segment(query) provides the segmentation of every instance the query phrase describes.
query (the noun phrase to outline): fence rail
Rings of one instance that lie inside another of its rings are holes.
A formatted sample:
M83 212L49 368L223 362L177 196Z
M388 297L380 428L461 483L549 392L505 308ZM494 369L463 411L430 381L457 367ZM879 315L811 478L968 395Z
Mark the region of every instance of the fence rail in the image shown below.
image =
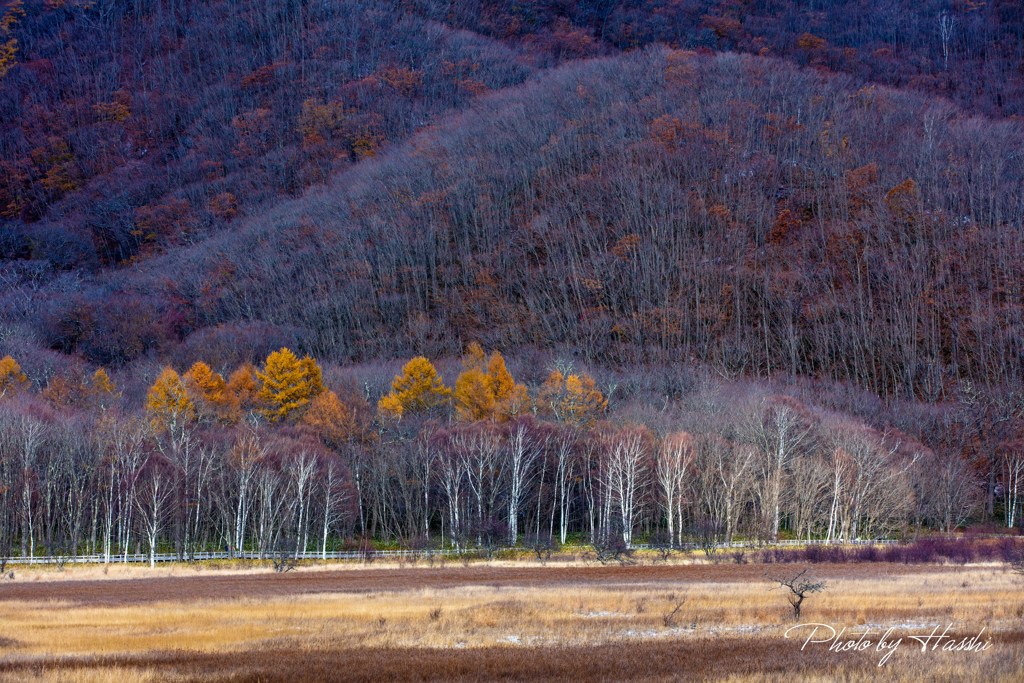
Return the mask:
M380 550L358 551L329 551L325 553L312 551L295 555L286 552L285 557L303 560L332 560L378 558L392 558L434 555L450 555L473 554L481 552L477 549L454 550L450 549L438 549L434 550ZM8 564L59 564L150 563L151 557L148 553L111 554L113 555L94 554L66 556L11 557L5 559ZM155 563L241 559L239 560L271 560L279 557L279 553L262 553L251 551L232 553L223 552L199 552L188 555L179 555L175 553L158 553L151 558Z
M355 550L319 552L315 551L300 552L295 557L300 560L355 560L412 557L477 555L488 551L480 548L464 548L460 549L389 550ZM108 556L100 554L0 558L0 564L18 565L39 564L79 564L150 563L151 557L149 553L119 553ZM245 551L232 554L222 551L210 552L197 552L190 555L179 555L175 553L156 553L151 559L156 563L239 559L246 560L270 560L280 556L276 553L261 553L254 551ZM714 549L787 547L813 545L834 545L836 541L814 540L782 540L770 543L760 543L753 541L734 541L730 543L717 543L713 545ZM874 545L899 543L892 539L858 539L837 545ZM706 548L708 544L686 543L672 547L678 550L698 550ZM490 550L491 552L530 551L529 547L503 547ZM631 549L646 550L659 548L649 544L633 544ZM289 553L286 557L294 557Z
M704 544L700 543L688 543L672 546L676 549L697 550L709 547L716 549L742 548L757 549L777 547L800 547L810 545L874 545L895 544L900 542L894 539L856 539L848 541L833 541L821 539L813 539L811 540L781 540L770 542L746 541L734 541L727 543ZM632 549L655 549L664 546L659 546L648 544L633 544Z

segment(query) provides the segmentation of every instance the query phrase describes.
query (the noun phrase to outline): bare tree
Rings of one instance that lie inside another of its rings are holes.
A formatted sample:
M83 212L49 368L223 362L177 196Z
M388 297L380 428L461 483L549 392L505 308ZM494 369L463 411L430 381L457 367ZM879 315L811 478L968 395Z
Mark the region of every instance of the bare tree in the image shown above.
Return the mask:
M461 469L466 473L466 481L475 500L475 515L474 526L477 532L477 543L483 545L483 531L494 527L492 519L494 504L499 493L498 484L502 474L500 453L501 441L497 434L487 425L480 425L460 430L455 433L456 454L462 460Z
M891 439L859 422L843 421L830 424L832 452L832 464L830 514L827 536L829 540L851 540L871 531L874 526L888 527L897 523L908 510L913 500L908 474L921 457L916 451L907 453L898 439Z
M551 559L553 553L560 547L551 534L532 534L526 537L526 544L534 553L539 561L543 563Z
M309 540L310 508L312 481L313 476L318 467L318 455L304 449L286 458L285 466L289 480L289 489L294 495L292 503L296 520L295 536L296 544L296 556L305 557Z
M295 548L295 541L282 533L278 537L271 555L272 566L275 573L286 573L296 568L298 564L298 558Z
M705 488L705 495L711 504L710 518L716 521L715 527L723 534L725 543L731 543L739 525L740 514L751 485L751 475L754 459L754 449L747 445L728 441L716 435L711 435L701 444L707 473L714 481L707 484Z
M800 618L802 605L805 599L810 595L823 591L826 586L826 582L816 580L806 577L808 570L804 569L792 577L773 577L766 575L770 580L778 584L775 588L782 588L786 590L786 596L792 608L794 620Z
M1024 452L1014 448L1005 450L1002 457L1002 465L1004 508L1005 526L1012 529L1019 520L1021 506L1024 499Z
M657 453L655 462L656 478L660 489L662 505L667 523L669 545L679 545L682 528L684 494L688 472L695 458L695 450L692 436L683 431L665 437Z
M939 29L943 59L943 69L948 72L949 64L950 46L953 32L954 18L946 11L942 11L938 19L939 25Z
M560 543L565 544L568 535L571 509L573 498L574 481L578 465L574 452L576 444L576 433L568 428L563 428L560 432L557 440L556 453L557 462L555 477L555 488L559 519L559 535Z
M222 466L219 473L218 508L222 517L225 540L229 553L233 557L244 550L252 509L254 484L260 464L267 454L266 448L262 442L260 432L255 428L243 426L222 453Z
M607 494L617 507L619 515L619 524L623 540L627 546L631 545L633 532L640 512L642 490L645 486L648 472L646 434L643 429L636 427L627 427L621 433L611 435L611 443L607 458L607 465L604 482Z
M763 517L765 522L768 540L777 541L781 522L782 499L784 491L788 489L787 480L794 460L805 453L813 436L812 428L803 409L790 399L777 397L772 399L766 399L754 407L745 427L747 438L758 448L758 480Z
M518 522L520 507L525 494L525 489L535 475L534 464L543 451L544 444L539 443L530 432L530 425L523 419L519 419L511 427L505 440L505 471L507 471L506 483L508 487L508 515L509 543L514 546L518 538Z
M468 459L464 458L460 452L466 445L458 435L445 432L439 439L438 455L434 471L445 496L447 507L448 533L452 546L457 549L461 547L468 519L463 509L463 488L467 485L468 473ZM444 517L442 517L442 543L444 532Z
M1013 572L1024 577L1024 552L1018 552L1015 558L1011 559L1010 566ZM2 572L2 568L0 568L0 572Z
M116 417L102 423L102 427L98 432L98 446L104 451L102 483L105 488L102 492L103 542L104 562L110 563L116 542L125 558L128 553L132 528L132 514L135 509L135 487L145 455L144 449L148 427L137 419Z
M138 482L135 488L135 497L133 502L139 513L149 550L150 568L155 567L156 557L156 550L166 511L166 507L174 492L172 485L173 476L171 466L161 454L153 453L147 458L138 477Z
M341 467L337 455L329 454L322 459L321 464L320 476L317 480L321 490L322 510L322 516L320 552L322 559L326 559L328 535L341 518L341 509L347 497L340 474Z

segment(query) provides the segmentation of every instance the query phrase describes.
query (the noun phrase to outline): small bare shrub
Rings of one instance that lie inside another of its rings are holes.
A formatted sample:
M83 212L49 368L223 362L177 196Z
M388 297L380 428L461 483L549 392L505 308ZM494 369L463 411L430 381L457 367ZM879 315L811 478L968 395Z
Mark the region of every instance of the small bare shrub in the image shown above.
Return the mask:
M677 618L680 611L687 601L687 596L684 595L680 598L676 598L672 609L663 616L663 623L666 628L675 628L677 625Z
M596 559L603 564L607 564L610 562L616 561L623 565L628 565L635 564L633 557L633 550L628 546L620 535L613 532L596 538L593 543Z
M671 536L665 530L661 530L651 535L648 543L652 549L656 551L657 555L655 560L664 562L670 559L676 548L673 545Z
M532 535L526 536L526 544L534 553L538 561L544 563L551 559L552 555L558 548L558 541L551 536L546 534Z
M802 604L809 595L825 590L826 582L812 579L805 576L809 570L805 569L791 577L767 577L779 585L772 588L787 588L786 596L793 610L794 620L800 618Z

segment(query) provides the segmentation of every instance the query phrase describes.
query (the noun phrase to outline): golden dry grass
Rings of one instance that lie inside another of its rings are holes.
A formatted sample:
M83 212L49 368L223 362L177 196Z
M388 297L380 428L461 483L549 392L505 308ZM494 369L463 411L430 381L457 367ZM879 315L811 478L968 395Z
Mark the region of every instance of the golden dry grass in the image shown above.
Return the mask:
M195 600L186 595L168 601L111 605L36 600L0 602L0 675L10 679L101 681L173 677L183 663L152 667L147 659L155 653L186 652L194 659L205 655L245 660L247 653L288 652L311 657L326 652L474 652L485 661L499 662L511 652L531 653L594 649L596 659L637 647L708 647L726 640L740 647L755 647L751 657L767 657L772 647L788 652L793 666L822 666L801 671L801 678L869 680L875 661L859 653L799 652L799 642L782 640L783 631L793 623L785 597L762 575L797 571L793 566L762 566L735 581L660 581L630 580L628 571L607 579L548 585L529 585L532 568L523 566L523 585L488 585L484 580L451 587L348 593L340 592ZM884 631L888 626L917 630L952 623L958 633L971 635L983 627L1001 639L990 652L958 656L917 656L907 646L885 670L904 680L970 679L982 669L991 680L1024 680L1024 594L1021 577L996 567L952 567L873 576L835 566L826 592L808 598L802 620ZM714 671L715 678L738 681L783 680L785 673L754 670ZM571 578L571 567L556 570ZM134 666L125 676L125 660Z

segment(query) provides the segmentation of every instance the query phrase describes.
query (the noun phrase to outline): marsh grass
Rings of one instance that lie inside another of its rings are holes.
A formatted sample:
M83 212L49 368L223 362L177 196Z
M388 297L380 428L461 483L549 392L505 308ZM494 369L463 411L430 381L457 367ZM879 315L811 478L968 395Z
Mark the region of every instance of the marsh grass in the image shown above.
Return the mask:
M614 670L614 652L670 645L707 648L725 639L754 657L769 657L766 643L790 653L789 660L766 659L764 670L735 665L714 675L736 681L773 680L772 666L800 666L801 673L830 681L842 671L847 680L861 680L860 663L838 654L792 657L794 642L781 640L784 629L792 624L789 603L765 580L652 582L621 580L532 587L526 578L521 586L475 584L444 588L422 587L352 593L334 592L197 601L186 594L160 602L106 606L56 601L5 601L0 626L0 676L10 680L72 680L87 681L168 679L206 657L224 657L238 664L224 678L253 666L255 653L292 652L299 658L320 660L329 652L466 652L463 665L483 652L530 651L529 658L556 655L544 653L593 650ZM1021 616L1024 606L1021 577L998 567L950 567L937 572L843 576L841 566L830 575L828 590L807 599L802 620L876 628L955 624L958 632L973 633L983 627L1007 641L996 649L1017 658L1012 666L986 652L970 661L992 667L994 680L1024 678ZM907 680L954 677L962 659L902 656L891 669ZM163 653L189 653L187 658L151 663ZM436 666L446 669L457 661L436 654ZM127 676L126 661L136 662ZM661 664L647 662L653 673Z

